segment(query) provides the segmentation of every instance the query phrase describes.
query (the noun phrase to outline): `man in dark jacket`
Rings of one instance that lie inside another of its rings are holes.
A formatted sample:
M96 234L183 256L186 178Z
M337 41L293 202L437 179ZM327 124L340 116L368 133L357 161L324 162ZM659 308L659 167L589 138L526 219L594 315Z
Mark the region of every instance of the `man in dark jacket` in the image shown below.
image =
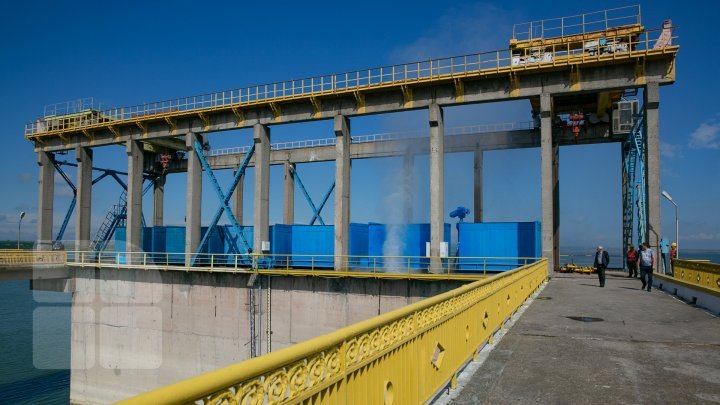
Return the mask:
M597 270L599 279L600 287L604 287L605 283L605 271L609 263L609 254L604 250L602 246L598 246L597 249L594 262L594 266Z

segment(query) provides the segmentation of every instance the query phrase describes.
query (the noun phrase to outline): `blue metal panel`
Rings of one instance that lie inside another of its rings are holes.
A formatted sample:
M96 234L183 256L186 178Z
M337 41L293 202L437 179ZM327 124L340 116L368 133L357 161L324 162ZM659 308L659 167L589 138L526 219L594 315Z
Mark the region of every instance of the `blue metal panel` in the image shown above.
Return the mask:
M292 243L292 254L291 265L295 267L316 267L332 268L334 265L333 253L334 249L334 226L322 225L297 225L292 225L291 237Z
M418 269L427 268L429 264L429 259L425 258L426 252L426 243L430 241L430 224L410 224L390 225L375 223L368 224L368 254L371 256L407 256L412 258L408 259L402 259L404 266L414 270ZM400 246L394 249L388 249L385 245L389 233L395 233L394 237L398 239ZM444 241L450 243L451 228L450 224L444 224ZM383 267L381 259L375 259L374 264L378 267ZM372 257L368 266L373 267Z
M475 257L510 258L529 257L539 257L540 251L540 222L502 222L500 223L460 223L459 228L459 250L458 269L468 271L483 271L483 267L489 271L506 271L522 265L525 261L516 259L500 260L495 259L486 261L468 258Z
M359 267L368 267L369 263L367 257L369 253L369 228L368 224L351 223L349 227L349 253L350 257L348 263L350 268Z

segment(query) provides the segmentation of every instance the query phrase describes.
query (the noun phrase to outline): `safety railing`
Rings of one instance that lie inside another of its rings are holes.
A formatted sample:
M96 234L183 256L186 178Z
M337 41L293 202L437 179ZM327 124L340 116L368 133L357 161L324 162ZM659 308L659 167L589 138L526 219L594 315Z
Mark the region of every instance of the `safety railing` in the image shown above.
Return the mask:
M350 255L346 256L293 254L196 254L161 252L119 252L69 251L67 257L67 264L75 266L101 268L116 268L238 273L247 272L294 275L320 275L389 278L444 278L471 279L498 272L506 271L537 262L542 259L529 257L512 258L502 257L453 257L432 259L428 257L412 256L366 256Z
M5 267L23 265L63 265L66 263L67 259L66 253L62 251L45 251L23 250L0 250L0 266Z
M711 290L717 294L720 294L720 264L718 264L702 261L677 260L672 260L672 274L672 278L694 286Z
M525 121L521 122L497 123L445 128L445 136L474 134L504 131L523 130L531 130L535 128L534 121ZM428 136L428 131L405 131L403 132L394 132L351 136L351 143L357 144L398 140L419 138ZM328 146L334 146L336 142L336 137L271 143L271 150L284 150L308 148ZM211 149L207 154L209 156L218 156L238 154L246 154L250 149L249 145L241 147L235 147Z
M214 404L222 403L255 404L315 403L403 404L424 403L449 384L455 384L457 373L484 345L506 321L546 280L548 263L544 260L503 274L471 283L456 289L313 339L149 392L122 402L126 404L174 404L181 403Z
M520 55L509 49L395 65L254 86L133 106L37 120L25 126L25 136L30 138L128 123L208 112L301 99L318 96L351 93L358 91L472 77L476 78L488 75L504 74L512 71L538 69L582 63L604 62L666 53L678 49L675 45L677 37L667 34L673 30L668 28L646 31L631 35L605 38L606 45L595 44L593 49L585 49L585 41L563 42L541 49L524 49Z
M640 5L633 5L624 7L613 8L595 12L528 22L513 25L512 39L520 41L568 36L608 30L610 28L632 25L641 25L641 12Z

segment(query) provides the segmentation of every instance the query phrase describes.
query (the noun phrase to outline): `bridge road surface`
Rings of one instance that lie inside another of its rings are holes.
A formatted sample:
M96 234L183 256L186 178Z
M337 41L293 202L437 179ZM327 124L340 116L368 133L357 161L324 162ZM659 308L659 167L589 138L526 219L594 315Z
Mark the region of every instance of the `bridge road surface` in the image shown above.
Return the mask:
M703 310L684 303L666 293L654 289L650 292L642 291L640 279L630 279L618 272L608 272L605 288L599 288L597 275L557 274L503 338L484 362L462 387L452 404L675 404L720 403L720 319ZM603 319L592 322L574 320L569 317L590 317Z

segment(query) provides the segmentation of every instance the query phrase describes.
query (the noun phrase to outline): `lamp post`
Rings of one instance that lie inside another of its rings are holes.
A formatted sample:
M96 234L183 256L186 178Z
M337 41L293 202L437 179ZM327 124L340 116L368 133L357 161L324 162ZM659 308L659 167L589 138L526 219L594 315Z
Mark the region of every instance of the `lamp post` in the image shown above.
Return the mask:
M667 192L663 190L661 195L674 205L675 209L676 234L675 242L677 245L676 250L676 254L679 258L679 231L678 210L678 206Z
M20 234L21 224L22 220L26 214L25 211L20 212L20 216L18 226L18 231L17 248L19 251L20 247Z

